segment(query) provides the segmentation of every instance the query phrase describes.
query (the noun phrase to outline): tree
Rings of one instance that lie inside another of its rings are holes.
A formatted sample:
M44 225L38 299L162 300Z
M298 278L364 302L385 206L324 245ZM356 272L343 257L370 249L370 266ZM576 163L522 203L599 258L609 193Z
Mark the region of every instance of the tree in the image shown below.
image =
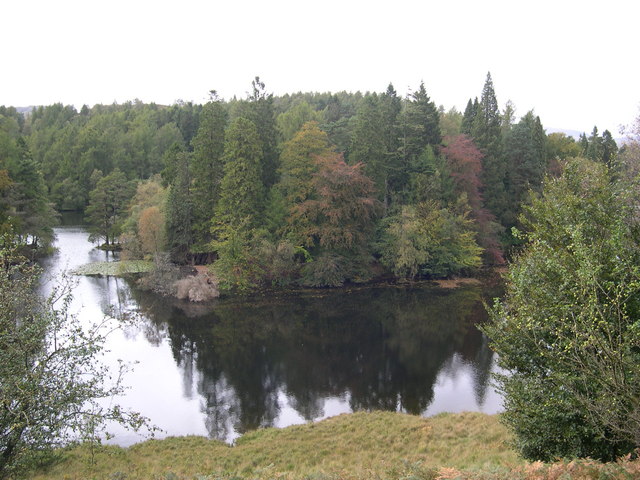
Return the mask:
M443 147L441 151L448 161L450 171L454 182L456 193L460 195L465 194L471 210L470 216L475 220L478 244L484 249L485 258L488 263L495 264L503 264L504 260L497 236L498 227L494 216L485 208L481 193L482 154L468 135L461 134L453 137L445 137Z
M507 173L502 150L502 121L496 97L491 74L488 72L483 89L481 99L474 117L471 133L475 143L484 155L483 162L483 175L482 182L484 187L483 194L487 208L502 222L505 210L508 206L505 183Z
M303 226L297 234L303 245L309 248L316 257L312 262L308 262L303 269L303 283L313 286L338 286L348 279L356 281L367 277L368 257L369 253L368 242L374 228L379 206L373 195L374 191L373 182L362 173L363 164L347 165L340 154L330 153L325 155L315 157L318 167L312 178L313 193L311 197L293 208L291 218L292 224Z
M618 152L618 147L616 142L613 138L609 130L604 130L602 137L602 154L601 161L607 165L608 167L612 167L615 158Z
M293 242L301 243L301 233L308 228L304 222L304 218L298 218L295 222L290 214L297 205L311 198L314 192L313 181L313 175L317 172L319 167L315 157L327 155L333 152L327 134L321 130L316 122L308 122L296 133L292 139L283 145L280 161L280 181L272 190L270 206L275 207L278 200L282 203L282 208L286 213L286 225L281 225L285 233L291 235Z
M403 126L403 149L406 161L416 157L424 150L427 145L435 146L440 144L441 140L441 135L439 123L439 114L434 102L433 103L427 93L423 81L417 90L411 94L405 108Z
M277 147L278 133L273 105L273 94L266 94L265 83L260 80L260 77L256 76L252 83L252 91L249 95L248 103L241 115L254 124L260 141L261 153L260 157L261 177L262 182L267 189L277 182L278 158L278 151Z
M132 195L132 188L123 172L116 168L112 173L97 180L95 187L89 194L89 205L86 210L86 219L90 224L91 239L105 238L105 245L115 244L117 238L120 234L128 202Z
M542 195L534 199L523 221L527 231L525 248L510 267L507 277L506 295L502 303L496 302L491 311L492 322L485 329L499 358L499 365L508 372L497 377L504 396L505 412L502 419L515 431L516 445L527 459L550 460L559 457L589 457L612 460L640 446L640 373L637 366L640 360L640 243L638 236L637 199L629 185L614 179L605 165L582 159L573 159L566 166L561 178L547 180Z
M354 123L349 160L350 164L363 163L366 176L374 181L378 199L386 205L388 204L388 179L389 173L386 168L387 152L385 141L385 135L382 112L380 106L380 101L376 93L364 97L359 105L357 114L354 118Z
M254 123L244 118L238 118L232 122L226 134L224 154L224 174L220 187L220 198L216 212L216 224L223 226L234 226L243 225L247 228L256 227L260 222L260 215L264 207L265 191L261 173L261 163L263 151L257 129Z
M145 424L145 419L134 413L123 410L118 404L100 401L122 393L121 375L113 385L106 384L109 371L96 359L104 349L104 325L98 324L87 327L69 312L71 284L63 282L49 297L43 298L37 294L39 269L16 255L14 249L4 236L0 251L0 386L0 478L14 477L57 448L75 441L99 441L105 422L116 421L136 429Z
M227 113L223 105L212 91L212 98L202 109L199 128L192 142L194 148L192 164L194 219L193 218L194 243L203 249L211 240L211 224L220 194L220 183L224 175L223 166L224 141L225 129L227 121Z
M521 206L526 202L526 197L530 190L539 191L547 169L546 146L546 135L539 119L531 110L511 129L505 140L504 153L506 161L509 167L506 172L507 196L508 201L503 210L502 217L503 225L508 228L516 225Z
M457 209L441 208L437 202L429 201L403 207L400 214L387 219L381 245L382 263L391 269L398 278L413 278L419 274L440 278L479 266L481 249L476 242L472 222L468 217L469 211L465 195L459 197Z
M176 151L168 160L170 170L176 173L167 195L166 206L166 243L172 259L180 263L186 262L194 242L193 233L193 212L191 160L191 155L187 152Z
M302 127L305 124L312 121L319 122L322 120L322 113L314 110L305 100L297 103L288 110L278 115L276 121L279 133L284 142L291 140L294 136Z

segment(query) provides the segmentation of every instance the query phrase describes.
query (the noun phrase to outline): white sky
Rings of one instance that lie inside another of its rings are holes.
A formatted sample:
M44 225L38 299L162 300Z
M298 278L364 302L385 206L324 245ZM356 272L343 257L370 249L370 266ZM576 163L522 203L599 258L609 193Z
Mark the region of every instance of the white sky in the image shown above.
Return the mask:
M480 96L487 71L491 71L501 109L510 98L521 116L533 107L545 126L590 132L594 125L618 135L619 126L633 123L640 104L640 63L638 59L640 4L637 0L580 1L568 0L448 0L396 1L302 0L175 0L0 0L0 38L2 65L0 72L0 105L26 106L59 102L75 105L120 102L136 99L168 105L179 99L206 102L209 90L216 89L223 98L244 97L255 74L260 76L269 91L279 94L301 91L384 91L391 80L401 96L424 80L428 93L436 104L463 110L469 97Z

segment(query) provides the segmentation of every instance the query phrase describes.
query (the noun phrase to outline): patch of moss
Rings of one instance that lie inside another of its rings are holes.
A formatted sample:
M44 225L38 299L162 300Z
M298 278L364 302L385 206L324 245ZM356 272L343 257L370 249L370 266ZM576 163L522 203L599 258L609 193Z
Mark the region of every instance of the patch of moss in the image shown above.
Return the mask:
M83 265L71 271L75 275L100 276L123 276L131 274L137 274L150 272L154 267L154 263L150 261L138 260L121 260L123 261L109 262L95 262Z

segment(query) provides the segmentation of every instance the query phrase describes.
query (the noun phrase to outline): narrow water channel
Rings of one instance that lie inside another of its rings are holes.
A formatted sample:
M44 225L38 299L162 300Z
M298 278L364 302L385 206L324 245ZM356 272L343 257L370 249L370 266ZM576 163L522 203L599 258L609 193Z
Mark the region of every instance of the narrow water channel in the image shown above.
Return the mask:
M490 385L490 372L495 369L495 360L476 324L487 319L481 299L488 294L477 286L446 290L423 286L384 286L312 292L249 300L220 300L208 305L197 305L166 299L137 289L133 283L111 277L77 277L72 309L87 322L116 312L131 315L133 323L109 336L105 361L112 366L120 359L135 365L125 380L130 389L118 402L147 416L162 431L155 436L203 435L231 442L244 432L261 427L280 427L312 421L347 412L381 409L429 416L440 412L479 411L493 414L501 409L501 398ZM117 259L93 247L83 226L67 225L56 228L57 253L43 263L50 278L88 262ZM112 442L125 446L144 439L139 435L115 427Z

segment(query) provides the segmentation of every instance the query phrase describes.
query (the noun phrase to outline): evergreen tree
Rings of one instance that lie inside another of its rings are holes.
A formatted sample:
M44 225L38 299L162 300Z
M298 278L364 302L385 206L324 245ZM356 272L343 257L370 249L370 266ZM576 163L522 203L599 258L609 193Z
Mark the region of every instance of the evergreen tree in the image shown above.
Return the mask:
M483 194L487 208L502 222L507 208L508 209L505 183L506 177L506 167L503 156L502 147L502 121L490 72L488 72L481 98L472 128L472 135L475 143L480 149L484 156L483 161L483 183L484 187Z
M97 239L104 238L107 246L115 243L122 230L122 226L125 219L125 213L130 199L133 193L131 185L122 171L116 168L108 175L102 176L100 171L98 176L92 175L93 179L96 179L95 187L89 194L89 204L86 210L86 219L90 224L91 239Z
M223 177L223 161L225 128L227 120L227 113L221 101L217 99L215 92L212 92L212 98L202 109L198 131L192 142L194 148L192 166L193 183L192 187L194 243L203 249L211 240L211 223L220 194L220 183Z
M384 165L386 173L386 183L384 187L385 196L384 199L384 208L386 213L389 206L391 195L400 191L406 182L404 178L406 171L402 166L402 158L400 154L400 117L402 109L402 101L391 83L386 90L379 98L382 120L383 136L385 148L385 157Z
M359 106L357 115L354 119L354 124L349 160L350 164L364 163L364 171L367 176L374 181L378 199L386 205L388 198L387 194L388 174L386 162L387 156L387 151L385 143L385 134L382 113L378 96L374 93L364 97Z
M9 173L12 181L9 195L15 220L14 225L21 242L29 243L36 248L40 244L47 245L53 240L53 227L57 219L57 214L48 199L46 186L43 177L30 153L26 143L21 136L17 141L18 153L17 162Z
M472 136L476 117L479 109L479 105L477 96L474 101L469 99L464 112L462 121L461 126L461 133L462 133L468 136Z
M596 126L594 126L591 134L588 139L588 145L586 151L586 157L594 161L602 161L603 155L603 143L602 138L599 134Z
M411 94L405 108L404 115L403 130L403 148L406 162L416 157L421 153L427 145L435 146L441 144L441 136L439 122L439 115L434 102L428 97L423 81L417 90Z
M277 144L278 134L273 103L273 94L266 94L265 85L257 75L252 82L252 91L249 98L248 108L244 116L254 124L260 141L261 149L261 176L262 182L266 188L269 188L277 182L278 156Z
M618 152L618 147L616 142L613 138L609 130L604 130L602 137L602 156L601 161L609 167L612 167L615 158Z
M225 235L225 229L232 227L241 227L247 230L260 226L260 215L264 207L265 189L261 174L262 156L263 152L259 135L254 123L244 118L238 118L231 123L226 134L224 154L224 174L220 186L220 197L216 210L215 222L217 225L216 230L222 239Z
M179 263L187 262L194 241L193 232L193 221L194 213L192 193L192 175L190 163L190 153L177 151L168 160L175 175L168 192L166 203L166 227L165 240L172 260Z
M521 205L524 204L529 190L539 191L547 169L546 146L546 135L538 117L530 111L512 128L505 140L505 155L508 166L507 174L508 196L508 202L503 214L502 220L504 225L509 228L516 225Z

